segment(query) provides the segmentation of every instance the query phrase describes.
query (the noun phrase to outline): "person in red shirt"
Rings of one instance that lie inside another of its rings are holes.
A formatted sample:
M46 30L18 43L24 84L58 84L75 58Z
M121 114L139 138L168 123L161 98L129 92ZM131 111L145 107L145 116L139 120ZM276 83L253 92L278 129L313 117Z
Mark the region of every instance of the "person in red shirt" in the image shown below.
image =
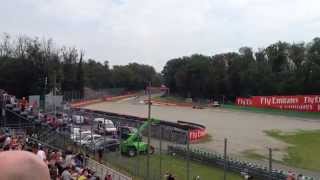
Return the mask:
M24 96L20 102L22 112L23 111L24 111L27 105L27 101L25 97Z

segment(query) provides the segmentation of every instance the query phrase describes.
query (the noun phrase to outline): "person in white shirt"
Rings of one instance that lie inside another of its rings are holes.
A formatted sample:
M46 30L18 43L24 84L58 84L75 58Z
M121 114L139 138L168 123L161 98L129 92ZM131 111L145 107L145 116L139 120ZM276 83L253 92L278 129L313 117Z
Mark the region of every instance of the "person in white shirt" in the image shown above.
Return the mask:
M45 152L44 152L42 147L40 146L39 150L37 151L37 155L41 160L45 161L46 160L46 156Z
M9 146L11 143L11 136L9 135L10 136L6 137L3 147Z

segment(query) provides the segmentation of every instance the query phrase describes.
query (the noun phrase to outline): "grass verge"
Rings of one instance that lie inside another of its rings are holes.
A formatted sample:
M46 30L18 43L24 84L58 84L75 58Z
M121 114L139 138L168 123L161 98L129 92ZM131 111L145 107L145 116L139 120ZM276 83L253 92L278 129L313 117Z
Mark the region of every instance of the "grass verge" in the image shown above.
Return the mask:
M266 159L266 157L262 155L255 152L255 150L247 150L241 153L246 157L246 158L256 160L261 160Z
M174 103L176 102L177 103L185 103L185 98L177 96L157 96L152 98L156 100L166 101Z
M288 154L283 160L284 163L295 167L307 169L311 170L320 171L320 158L319 154L320 150L320 130L310 131L303 131L301 130L294 133L284 133L279 130L271 130L269 131L264 131L267 135L285 142L291 145L287 148Z
M162 173L162 177L167 172L171 173L179 180L187 179L186 175L187 173L187 161L182 158L177 156L175 157L164 154L162 156L158 155L152 155L150 159L150 169L149 180L160 180L160 156L162 160L161 169ZM129 158L124 156L120 157L115 157L117 156L112 157L109 155L106 159L109 163L118 168L125 170L131 174L135 174L134 180L139 180L144 178L142 177L146 177L147 169L146 164L147 166L147 156L143 155L137 156L139 157ZM196 162L190 161L190 180L199 175L202 180L223 179L223 171L222 169L206 165ZM239 175L228 171L227 176L228 180L239 180L243 178Z
M240 110L257 113L262 113L274 115L279 115L293 117L309 118L316 119L320 119L320 113L314 112L300 112L284 110L283 110L264 108L246 107L234 105L229 105L229 104L227 105L223 105L222 107L227 109L236 110Z

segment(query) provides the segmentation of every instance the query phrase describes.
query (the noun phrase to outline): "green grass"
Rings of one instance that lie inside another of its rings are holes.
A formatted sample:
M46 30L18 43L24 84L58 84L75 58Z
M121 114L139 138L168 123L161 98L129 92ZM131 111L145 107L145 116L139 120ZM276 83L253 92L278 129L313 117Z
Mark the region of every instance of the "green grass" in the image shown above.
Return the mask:
M146 176L146 165L147 163L145 154L138 157L132 158L124 157L118 158L120 157L106 157L106 160L114 166L121 169L125 170L131 173L137 175L133 178L136 180L139 180ZM187 172L187 165L186 160L177 156L175 157L167 155L162 155L162 178L165 172L169 172L173 174L178 180L184 180L188 178L186 176ZM223 179L223 170L218 168L206 165L200 164L201 163L190 161L190 180L196 176L200 176L202 180ZM160 155L152 155L150 161L150 174L149 179L152 180L160 179ZM228 172L227 177L228 180L238 180L242 179L239 175L234 173Z
M311 170L320 171L320 155L319 157L320 149L320 130L312 131L300 131L293 133L284 133L278 130L272 130L270 131L265 131L266 134L274 138L278 139L287 143L291 145L287 150L288 154L283 160L285 164L292 166Z
M247 150L241 153L246 157L246 158L256 160L261 160L266 159L266 157L262 155L255 152L253 151L255 150Z
M234 105L227 104L229 105L223 105L222 107L227 109L236 110L240 110L257 113L262 113L274 115L279 115L292 117L311 118L316 119L320 119L320 113L314 112L299 112L284 110L273 109L265 108L246 107Z

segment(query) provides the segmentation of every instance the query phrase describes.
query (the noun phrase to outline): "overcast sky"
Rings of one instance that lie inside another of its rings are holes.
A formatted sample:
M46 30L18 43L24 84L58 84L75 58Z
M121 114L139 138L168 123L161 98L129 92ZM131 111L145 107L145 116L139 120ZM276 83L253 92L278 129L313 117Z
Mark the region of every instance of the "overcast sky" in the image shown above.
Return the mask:
M59 45L74 46L85 50L86 56L100 61L109 60L111 65L118 64L126 64L133 61L153 65L159 72L167 61L171 58L198 53L209 55L230 51L235 51L242 46L249 46L255 49L266 46L271 43L281 40L291 42L309 41L320 34L320 0L315 0L0 0L0 32L6 32L12 35L24 35L51 38Z

